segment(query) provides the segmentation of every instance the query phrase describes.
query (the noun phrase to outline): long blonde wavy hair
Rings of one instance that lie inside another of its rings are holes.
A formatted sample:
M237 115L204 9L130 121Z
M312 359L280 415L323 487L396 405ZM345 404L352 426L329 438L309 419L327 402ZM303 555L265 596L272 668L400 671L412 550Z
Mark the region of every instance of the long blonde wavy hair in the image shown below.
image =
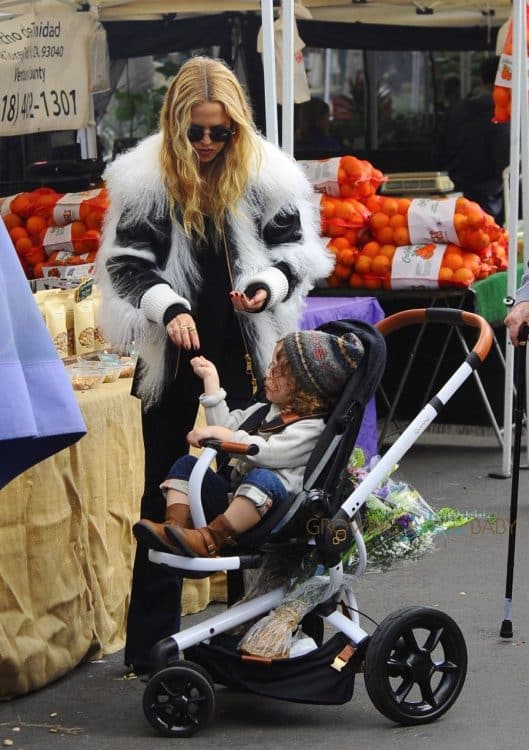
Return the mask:
M211 217L214 227L222 234L226 211L235 208L247 186L251 170L259 167L261 151L259 141L248 102L236 77L221 60L198 56L187 61L172 80L165 97L160 117L160 126L163 137L161 153L161 166L169 197L171 214L174 219L176 206L181 209L184 230L188 236L196 234L202 238L205 234L205 216ZM209 166L201 172L199 159L186 135L191 122L191 107L205 102L217 102L222 104L236 132Z

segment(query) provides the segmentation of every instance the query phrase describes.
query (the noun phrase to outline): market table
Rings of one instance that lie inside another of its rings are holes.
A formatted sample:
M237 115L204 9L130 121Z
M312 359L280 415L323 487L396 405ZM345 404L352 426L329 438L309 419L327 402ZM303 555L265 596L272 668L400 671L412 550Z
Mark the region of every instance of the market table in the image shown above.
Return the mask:
M34 466L10 482L0 493L0 610L3 616L0 631L0 698L33 690L63 675L88 655L95 657L120 648L123 642L133 554L131 520L137 517L143 482L143 456L139 400L130 396L130 380L123 379L91 391L76 392L88 432L79 442Z
M503 438L498 420L503 413L504 361L502 346L506 308L503 301L506 295L506 272L498 272L466 288L380 290L354 289L359 299L366 294L377 299L387 316L409 308L444 307L468 310L480 314L496 329L492 352L483 365L450 401L436 421L459 425L476 424L487 424L491 426L501 446ZM400 433L404 424L413 418L435 391L463 360L468 351L467 332L455 328L434 330L426 323L417 328L404 329L392 336L389 345L386 372L379 390L379 415L383 416L378 438L380 445L384 445L386 436ZM346 290L337 288L323 288L313 292L323 297L341 297ZM518 267L518 282L522 273L521 263Z
M139 400L130 395L131 379L122 379L92 391L76 392L88 432L79 442L34 466L10 482L0 493L0 609L2 616L0 631L0 698L19 695L41 687L65 674L87 657L95 658L123 647L134 547L131 526L138 516L143 484L143 449ZM323 300L314 298L308 300L302 325L306 328L337 318L354 318L375 322L384 316L376 300L348 298ZM183 612L198 611L224 590L222 582L203 578L198 581L186 580L183 592ZM363 429L366 449L376 451L376 421L373 402Z

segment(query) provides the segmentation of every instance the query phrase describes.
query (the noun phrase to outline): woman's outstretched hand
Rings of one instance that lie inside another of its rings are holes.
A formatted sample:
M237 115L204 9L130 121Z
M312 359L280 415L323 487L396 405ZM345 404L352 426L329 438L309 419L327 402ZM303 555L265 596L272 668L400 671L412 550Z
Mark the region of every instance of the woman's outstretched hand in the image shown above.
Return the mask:
M240 312L259 312L266 302L268 296L265 289L258 289L250 299L244 292L232 291L230 292L230 296L234 309Z
M200 341L195 322L191 315L187 313L182 313L175 316L166 326L167 333L172 342L177 346L189 350L192 348L196 350L200 349Z

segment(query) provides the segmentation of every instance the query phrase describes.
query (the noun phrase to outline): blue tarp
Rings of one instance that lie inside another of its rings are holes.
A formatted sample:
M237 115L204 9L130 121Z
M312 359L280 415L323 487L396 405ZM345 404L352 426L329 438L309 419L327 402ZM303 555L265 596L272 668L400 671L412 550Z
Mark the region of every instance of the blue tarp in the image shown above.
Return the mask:
M86 428L66 371L57 353L32 294L3 221L0 220L0 488L26 469L78 440L86 433Z

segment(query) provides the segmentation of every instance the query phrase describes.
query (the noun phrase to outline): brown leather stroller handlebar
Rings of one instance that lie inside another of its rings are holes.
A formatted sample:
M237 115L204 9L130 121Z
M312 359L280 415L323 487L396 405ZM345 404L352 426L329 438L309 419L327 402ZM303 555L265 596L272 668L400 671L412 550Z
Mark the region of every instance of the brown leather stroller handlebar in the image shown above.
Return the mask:
M258 445L252 444L245 444L219 440L211 438L208 438L200 441L200 445L203 447L210 447L218 451L234 454L247 455L256 455L259 451Z
M471 353L477 356L482 363L489 353L494 339L494 335L490 324L482 317L474 313L452 308L419 308L402 311L389 316L378 322L375 327L385 336L397 330L414 324L437 323L459 326L467 326L479 329L479 337L473 348Z

